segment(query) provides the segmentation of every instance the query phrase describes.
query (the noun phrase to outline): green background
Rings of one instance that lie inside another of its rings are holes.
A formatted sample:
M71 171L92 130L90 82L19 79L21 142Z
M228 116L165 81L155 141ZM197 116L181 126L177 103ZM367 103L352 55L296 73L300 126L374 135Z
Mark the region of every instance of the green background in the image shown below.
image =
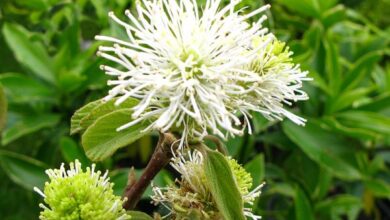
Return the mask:
M390 0L275 0L265 2L273 5L268 14L267 26L280 39L285 41L294 53L294 59L314 80L304 85L311 99L290 107L292 111L308 119L306 127L299 127L286 120L282 122L269 122L260 115L253 116L254 135L234 138L226 143L231 154L251 172L256 184L267 181L262 195L254 206L254 212L263 216L267 220L383 220L390 219L390 70L389 55L390 27ZM122 18L125 9L134 7L134 1L127 0L0 0L0 82L2 86L0 93L0 125L2 129L0 153L0 219L37 219L41 198L31 190L33 186L42 187L46 178L44 170L78 158L86 165L90 164L80 145L80 136L69 136L70 118L75 110L89 102L105 96L108 89L106 82L107 78L98 67L105 62L94 55L100 43L93 40L96 34L123 36L123 30L108 19L107 11L115 11ZM149 159L157 136L142 138L130 146L120 150L112 157L98 164L100 170L110 169L116 193L120 194L126 182L128 167L133 166L140 172ZM170 184L175 174L169 167L155 178L155 185ZM138 209L151 213L160 209L150 204L148 190ZM244 0L239 6L246 6L246 12L260 7L264 1Z

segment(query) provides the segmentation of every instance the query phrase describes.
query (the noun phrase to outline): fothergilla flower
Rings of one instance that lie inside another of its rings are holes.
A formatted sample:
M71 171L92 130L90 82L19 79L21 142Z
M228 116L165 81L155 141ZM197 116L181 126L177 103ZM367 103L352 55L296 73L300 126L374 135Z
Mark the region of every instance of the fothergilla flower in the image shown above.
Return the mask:
M183 132L183 137L202 137L210 132L224 138L228 136L241 135L249 120L251 111L260 112L270 119L286 116L299 124L303 124L304 120L283 109L283 104L308 98L299 89L307 73L301 73L298 67L293 65L285 56L291 56L278 43L262 24L266 17L262 16L257 21L250 24L248 20L268 9L269 4L247 14L235 9L240 0L232 0L226 7L221 7L221 0L208 0L200 11L195 0L150 0L144 0L136 5L137 16L126 10L128 21L122 21L112 13L108 15L126 30L127 38L122 39L106 36L96 36L96 39L112 43L112 46L101 46L97 54L116 63L120 67L108 66L101 66L106 73L116 78L107 82L113 86L105 100L118 97L116 104L120 105L126 98L132 97L140 100L127 124L122 125L118 130L125 129L144 120L150 120L151 124L146 130L154 129L164 131L179 129ZM245 121L240 120L240 115L244 115Z

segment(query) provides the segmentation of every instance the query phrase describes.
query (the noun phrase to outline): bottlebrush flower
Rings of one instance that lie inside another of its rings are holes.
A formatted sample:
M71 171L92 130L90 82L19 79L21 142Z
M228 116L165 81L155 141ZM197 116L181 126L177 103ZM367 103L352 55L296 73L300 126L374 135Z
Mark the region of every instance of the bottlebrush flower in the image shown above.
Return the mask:
M220 0L207 0L202 10L198 10L196 0L144 0L136 4L137 18L127 10L128 22L122 21L112 13L108 15L126 30L127 39L119 39L107 36L95 36L99 40L111 42L113 46L100 46L98 55L119 64L119 68L108 66L102 66L103 71L117 79L108 81L108 85L113 86L105 100L117 97L116 105L120 104L129 97L137 98L141 102L133 108L132 121L118 128L119 131L145 120L151 120L151 125L145 130L154 129L165 131L179 129L183 132L183 137L202 137L210 132L224 138L230 135L241 135L250 117L250 111L260 112L268 118L280 118L283 114L301 125L304 120L283 109L283 104L307 98L302 94L295 95L306 73L301 73L298 67L287 65L275 54L276 42L262 25L265 15L250 25L248 19L267 10L270 6L266 5L248 14L241 14L242 10L234 10L240 0L233 0L222 8ZM244 114L247 122L240 121L239 114ZM287 54L281 51L282 57Z
M303 81L312 80L307 77L308 71L301 72L299 65L292 63L291 57L292 53L286 45L278 40L272 34L262 37L256 37L253 42L253 48L263 45L265 42L269 42L263 49L258 51L256 58L246 67L248 71L255 73L253 82L249 83L245 86L246 90L242 92L239 99L236 99L236 105L239 110L245 116L249 115L249 111L254 111L262 113L265 117L271 120L276 119L282 120L283 115L298 125L304 125L306 120L284 109L284 104L290 105L294 102L301 100L308 100L307 94L302 89ZM244 118L248 121L248 116Z
M219 211L210 191L207 183L203 165L203 155L198 151L194 151L187 154L188 158L186 158L182 155L175 158L171 164L181 175L181 179L176 181L177 185L173 185L162 188L155 186L152 187L154 194L152 197L153 203L156 205L160 204L167 208L170 212L169 214L175 219L188 219L189 216L195 216L199 219L224 219ZM261 190L264 184L259 185L250 191L253 179L247 171L233 159L227 157L227 159L243 201L246 206L243 211L245 216L255 220L262 218L254 214L248 206L253 205L254 200L260 196Z
M40 203L40 207L44 209L40 214L40 219L45 220L54 220L63 219L76 220L80 219L87 220L123 220L131 218L122 207L123 200L120 197L113 194L113 183L110 183L106 173L102 176L100 171L95 171L94 163L91 168L87 167L86 172L82 170L80 161L76 160L74 163L70 163L70 169L66 171L63 163L59 169L50 169L45 171L51 180L45 183L43 192L35 186L34 190L44 198L46 205Z

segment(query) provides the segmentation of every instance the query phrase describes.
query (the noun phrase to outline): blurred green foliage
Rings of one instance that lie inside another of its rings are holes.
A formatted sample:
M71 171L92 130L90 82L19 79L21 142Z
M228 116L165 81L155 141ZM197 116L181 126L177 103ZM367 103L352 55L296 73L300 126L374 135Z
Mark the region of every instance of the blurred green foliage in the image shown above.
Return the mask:
M266 181L267 185L255 208L255 212L262 215L263 219L292 220L390 219L390 65L389 61L390 47L390 0L284 0L264 1L245 0L239 4L251 10L265 3L272 3L267 26L282 40L286 41L294 53L294 61L310 72L313 80L304 86L311 99L291 108L309 120L305 127L299 127L286 120L280 123L268 122L258 114L253 116L254 134L236 138L226 142L231 154L249 170L257 184ZM0 127L4 127L1 138L0 159L0 211L2 219L37 219L39 196L32 192L32 186L41 186L46 179L44 170L49 167L58 167L61 162L79 159L86 165L90 163L80 146L80 136L69 136L70 117L78 108L91 101L103 97L107 90L106 77L98 68L104 62L94 55L99 43L94 41L94 35L101 33L109 33L120 36L121 30L108 20L107 11L115 11L118 15L128 8L133 9L133 0L1 0L0 5L0 84ZM115 190L119 195L126 184L128 167L133 166L140 172L145 165L156 141L156 137L144 137L99 164L99 168L111 170L112 180L116 183ZM154 183L161 185L172 182L171 173L168 169L157 176ZM151 213L157 209L148 203L149 189L140 205L141 210Z

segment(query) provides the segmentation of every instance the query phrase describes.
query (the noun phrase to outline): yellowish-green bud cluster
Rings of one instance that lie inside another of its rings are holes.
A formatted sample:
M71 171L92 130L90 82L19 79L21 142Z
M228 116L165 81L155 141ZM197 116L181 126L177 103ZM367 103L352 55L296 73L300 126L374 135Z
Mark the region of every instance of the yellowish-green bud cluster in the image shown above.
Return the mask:
M227 158L229 159L227 160L231 169L233 173L233 175L237 183L238 188L241 194L244 195L248 194L250 189L251 189L253 180L251 176L241 165L237 163L237 161L231 158Z
M94 171L95 167L94 163L91 168L88 167L84 172L80 163L77 159L74 163L70 163L70 170L65 170L63 163L60 169L50 169L46 171L50 179L45 185L43 192L37 188L33 189L43 196L46 204L39 204L44 209L40 214L40 219L45 220L119 220L130 219L130 217L122 207L123 200L120 197L113 194L113 183L110 183L106 173L102 176L100 171Z
M253 46L256 47L266 44L265 49L258 52L258 56L252 63L250 67L253 71L263 75L268 73L270 71L279 71L284 69L287 65L290 69L294 65L291 58L292 52L289 51L289 47L286 46L285 42L280 41L273 36L269 35L264 37L258 37L253 40ZM267 41L271 41L267 44L266 43Z

